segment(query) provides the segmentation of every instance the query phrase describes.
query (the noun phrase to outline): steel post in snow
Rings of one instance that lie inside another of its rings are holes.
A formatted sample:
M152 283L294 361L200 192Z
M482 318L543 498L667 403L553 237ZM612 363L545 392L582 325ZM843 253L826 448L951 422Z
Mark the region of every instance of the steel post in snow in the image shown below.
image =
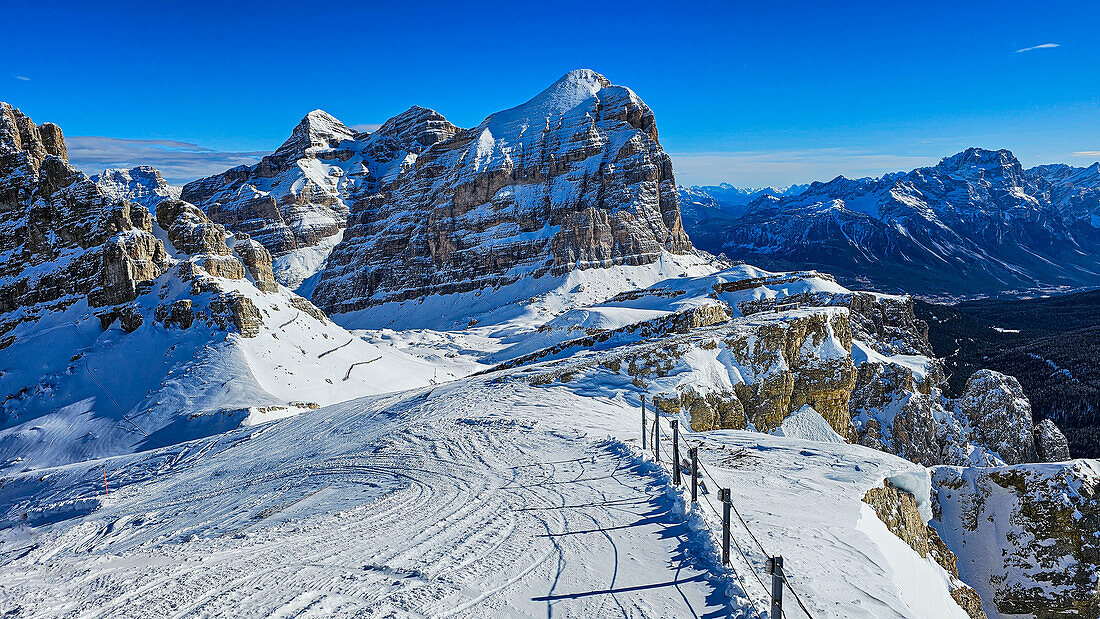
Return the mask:
M673 484L677 486L681 485L681 476L679 452L678 441L678 420L672 419L670 422L672 430L672 460Z
M698 460L697 447L693 447L689 450L691 461L691 499L693 504L698 502L698 482L699 478L698 473Z
M644 451L646 448L646 435L648 431L646 415L645 394L642 394L641 399L641 409L642 429L641 446Z
M723 565L730 565L730 543L731 527L730 523L731 507L730 489L722 487L719 491L719 498L723 505L723 531L722 554L722 561Z
M771 599L771 617L782 617L782 598L784 577L783 568L783 560L782 556L777 556L769 559L767 565L768 571L772 576Z
M660 416L655 407L654 415L655 419L653 427L653 441L654 457L657 462L660 462L660 429L659 425L660 421Z

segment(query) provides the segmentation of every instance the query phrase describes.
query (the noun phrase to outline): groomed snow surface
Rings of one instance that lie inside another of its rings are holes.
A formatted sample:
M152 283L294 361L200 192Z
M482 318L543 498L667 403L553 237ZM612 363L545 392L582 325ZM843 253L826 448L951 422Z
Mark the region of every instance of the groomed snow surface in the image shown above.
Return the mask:
M16 616L326 616L413 617L417 616L740 617L766 616L766 593L759 581L765 557L740 529L733 532L751 564L737 554L731 571L719 565L714 518L702 510L685 514L684 492L671 490L668 475L638 449L639 409L638 394L620 391L601 397L584 397L563 386L532 386L517 377L488 375L393 395L373 396L156 450L8 476L0 489L3 522L0 534L0 613ZM859 499L886 477L927 476L922 468L887 454L845 444L828 444L731 430L687 437L702 444L701 458L719 483L732 487L734 501L766 550L785 557L788 577L815 617L962 617L949 597L944 572L893 537ZM801 616L789 598L785 616ZM716 489L708 486L705 497L716 504ZM104 470L111 495L103 497Z

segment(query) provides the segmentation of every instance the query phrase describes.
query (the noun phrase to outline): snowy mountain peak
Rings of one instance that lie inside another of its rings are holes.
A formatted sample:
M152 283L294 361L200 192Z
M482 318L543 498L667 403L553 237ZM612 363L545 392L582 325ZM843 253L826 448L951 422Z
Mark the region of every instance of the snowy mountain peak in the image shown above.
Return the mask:
M158 203L168 198L179 199L182 187L170 185L155 167L143 165L128 169L108 169L90 178L105 194L117 200L125 200L137 203L153 211Z
M367 143L376 144L382 140L397 141L391 145L394 152L407 149L416 152L444 139L452 137L459 129L442 115L432 109L414 105L404 112L389 119L366 139Z
M1017 186L1024 183L1023 170L1022 166L1013 153L1005 149L994 151L975 147L971 147L955 155L945 158L938 164L932 168L938 172L952 174L960 174L965 178L972 178L978 175L988 178L1003 178L1006 183Z
M561 116L592 98L603 89L613 85L606 77L589 69L578 69L565 74L550 86L528 101L516 107L493 114L483 124L495 133L500 129L507 130L515 125L541 125L554 117Z
M308 113L295 128L290 136L276 151L275 155L296 155L300 156L311 150L319 150L331 148L346 140L354 139L356 132L323 110L317 109Z

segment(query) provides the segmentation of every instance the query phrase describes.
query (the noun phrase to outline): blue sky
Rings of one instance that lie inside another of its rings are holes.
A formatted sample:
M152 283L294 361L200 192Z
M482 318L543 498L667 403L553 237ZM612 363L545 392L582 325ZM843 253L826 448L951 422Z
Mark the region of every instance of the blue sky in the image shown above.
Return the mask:
M5 3L2 9L7 28L0 63L0 97L39 121L57 122L69 137L74 162L86 168L146 162L161 166L175 182L223 169L277 148L304 113L321 107L350 125L374 125L414 104L434 108L462 127L475 125L490 113L520 103L572 68L589 67L636 91L655 111L663 146L671 154L680 183L789 184L842 175L862 176L925 165L969 146L1012 149L1025 165L1060 161L1082 166L1100 158L1100 2L892 3L853 1L847 2L597 3L563 2L397 3L221 2Z

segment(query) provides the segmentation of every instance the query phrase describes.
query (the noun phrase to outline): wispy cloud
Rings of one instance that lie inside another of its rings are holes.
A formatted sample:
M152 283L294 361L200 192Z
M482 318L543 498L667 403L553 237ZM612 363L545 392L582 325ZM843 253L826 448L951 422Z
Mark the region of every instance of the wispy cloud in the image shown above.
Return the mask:
M31 78L25 76L17 75L18 76L14 76L16 80L25 81L31 81Z
M106 168L129 168L139 165L150 165L158 168L169 182L179 184L213 174L217 174L235 166L254 163L268 152L258 151L219 151L180 141L127 139L98 136L65 136L70 160L74 166L89 174L97 173Z
M381 127L381 123L366 123L364 124L357 124L349 125L349 128L361 132L371 132L375 131Z
M1084 151L1078 151L1071 153L1076 157L1100 157L1100 150L1088 150Z
M689 153L668 153L673 160L677 182L686 185L703 185L724 182L745 186L782 186L819 180L829 180L839 175L856 178L872 176L934 164L939 161L939 157L906 156L857 150L848 148L821 148L796 150L711 152Z
M1027 52L1035 50L1044 49L1050 49L1060 47L1060 44L1054 43L1045 43L1038 45L1019 49L1014 53L1020 53Z

